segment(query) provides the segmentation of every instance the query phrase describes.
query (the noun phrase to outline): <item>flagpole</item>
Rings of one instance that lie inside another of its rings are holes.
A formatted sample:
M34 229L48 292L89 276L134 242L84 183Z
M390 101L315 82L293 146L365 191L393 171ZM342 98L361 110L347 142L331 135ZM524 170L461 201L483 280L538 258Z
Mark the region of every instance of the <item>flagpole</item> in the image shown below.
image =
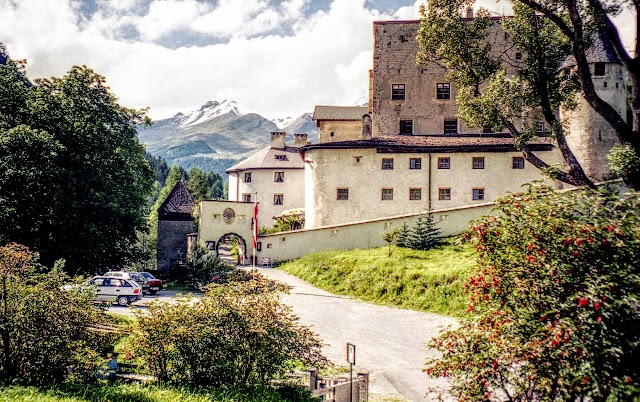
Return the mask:
M257 236L259 231L258 226L258 222L257 215L258 209L257 192L255 192L254 203L254 219L253 242L253 252L252 257L253 269L257 268L256 267L256 262L257 256L256 252L257 240Z

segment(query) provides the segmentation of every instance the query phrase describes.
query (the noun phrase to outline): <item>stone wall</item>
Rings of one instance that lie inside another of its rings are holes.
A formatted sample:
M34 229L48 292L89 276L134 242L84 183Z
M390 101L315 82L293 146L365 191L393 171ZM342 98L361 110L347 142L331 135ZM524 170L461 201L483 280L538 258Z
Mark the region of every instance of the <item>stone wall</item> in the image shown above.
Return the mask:
M192 233L194 229L193 221L180 220L158 220L157 253L156 261L158 270L169 271L172 260L185 260L187 251L187 234Z
M362 120L321 120L319 123L319 142L321 143L342 141L357 140L362 139Z

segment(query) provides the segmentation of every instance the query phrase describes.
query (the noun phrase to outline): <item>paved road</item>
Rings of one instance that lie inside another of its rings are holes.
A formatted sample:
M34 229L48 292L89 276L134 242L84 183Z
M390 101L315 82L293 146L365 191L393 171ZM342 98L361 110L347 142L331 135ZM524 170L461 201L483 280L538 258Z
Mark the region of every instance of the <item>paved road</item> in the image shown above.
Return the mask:
M337 296L314 287L298 278L272 268L257 268L263 275L287 283L291 289L291 294L283 296L283 301L291 306L303 324L310 325L327 345L324 349L325 355L338 365L347 365L345 358L345 348L347 341L357 346L357 361L354 370L369 371L371 379L371 392L380 395L396 395L411 401L427 401L426 394L428 387L445 384L427 378L422 371L426 358L434 352L426 349L425 342L438 334L441 328L457 324L453 318L433 314L374 305L346 297Z

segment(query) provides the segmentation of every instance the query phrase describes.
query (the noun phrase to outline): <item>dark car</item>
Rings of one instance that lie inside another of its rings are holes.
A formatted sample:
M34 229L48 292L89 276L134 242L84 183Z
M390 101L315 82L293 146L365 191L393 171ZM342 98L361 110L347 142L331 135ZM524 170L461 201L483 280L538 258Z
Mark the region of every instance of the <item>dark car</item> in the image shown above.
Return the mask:
M149 294L154 295L159 291L163 289L163 281L154 277L151 273L145 272L140 272L139 274L145 277L149 286Z

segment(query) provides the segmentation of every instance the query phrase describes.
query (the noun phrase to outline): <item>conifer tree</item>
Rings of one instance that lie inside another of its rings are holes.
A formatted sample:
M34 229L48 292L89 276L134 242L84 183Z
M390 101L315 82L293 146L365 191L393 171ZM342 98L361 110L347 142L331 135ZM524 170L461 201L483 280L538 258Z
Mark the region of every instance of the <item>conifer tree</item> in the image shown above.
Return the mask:
M442 244L442 238L439 230L437 227L432 213L428 213L426 214L421 214L418 218L416 224L410 233L408 239L408 244L410 248L417 250L427 250Z
M395 242L396 246L399 247L409 248L409 244L408 242L410 233L409 228L406 222L403 222L403 224L398 233L396 237Z

